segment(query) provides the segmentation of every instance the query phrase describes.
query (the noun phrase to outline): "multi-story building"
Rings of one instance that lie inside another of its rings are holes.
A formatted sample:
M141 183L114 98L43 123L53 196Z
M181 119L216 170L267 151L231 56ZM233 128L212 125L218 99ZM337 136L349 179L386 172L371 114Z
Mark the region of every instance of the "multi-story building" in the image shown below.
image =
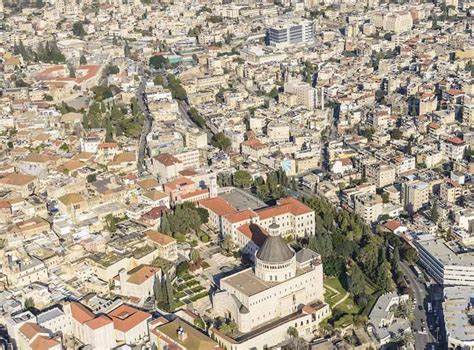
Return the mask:
M450 160L454 161L458 161L462 160L466 146L465 142L461 139L457 137L453 137L445 140L441 143L441 149L443 153L444 158Z
M402 188L401 194L402 202L406 211L415 212L422 208L429 201L429 197L430 191L429 186L426 182L415 180L414 181L403 183Z
M384 187L392 184L395 182L396 174L396 169L394 166L387 164L374 163L366 166L365 169L365 176L370 180L374 182L378 188Z
M273 223L268 228L268 235L255 257L255 266L241 271L220 280L220 288L213 297L213 307L216 313L233 319L237 324L238 330L248 336L230 340L218 332L213 333L217 340L226 347L238 350L252 348L260 349L273 346L284 340L288 327L295 327L302 338L310 338L322 320L330 313L328 305L324 302L323 273L321 260L319 255L308 249L303 249L296 253L288 245L281 235L280 225Z
M300 44L307 44L314 41L314 25L313 21L305 20L295 21L287 20L283 20L277 24L267 29L267 36L269 45L280 47L290 46Z
M365 194L363 195L359 195L354 197L355 205L355 213L357 214L367 222L376 222L378 218L383 212L383 202L381 197L374 194Z
M462 187L460 184L450 180L446 180L441 184L440 189L440 198L444 201L448 202L449 203L455 203L458 198L462 195Z
M393 32L397 34L410 31L413 25L413 20L410 12L406 11L399 11L387 14L384 18L383 26L383 30Z
M420 261L429 273L439 283L446 286L467 286L474 287L474 253L460 251L454 246L452 246L442 239L436 238L430 234L418 236L414 243L419 253Z

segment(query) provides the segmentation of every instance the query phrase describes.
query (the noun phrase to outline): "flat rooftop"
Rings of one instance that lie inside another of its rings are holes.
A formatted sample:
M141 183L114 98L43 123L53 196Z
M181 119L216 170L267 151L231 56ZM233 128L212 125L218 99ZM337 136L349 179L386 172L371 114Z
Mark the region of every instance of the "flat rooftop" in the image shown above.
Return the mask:
M236 190L234 191L227 193L219 195L219 197L223 198L239 211L247 209L252 209L254 210L268 206L262 201L249 194Z
M462 253L456 252L450 247L448 245L444 239L435 238L434 236L430 235L423 235L418 237L416 243L426 250L428 253L438 259L443 265L447 266L451 265L464 266L474 267L474 251L466 252Z
M448 287L444 288L445 300L443 304L443 311L446 328L451 337L463 341L474 341L474 325L470 325L469 318L474 316L474 309L468 305L474 305L474 288L466 286L463 287L457 286L455 287Z
M240 292L246 296L250 296L254 295L271 288L287 281L275 282L269 282L259 279L255 274L252 267L242 271L228 277L222 279L221 284L225 282L226 283ZM308 271L298 268L297 267L295 278L303 274Z

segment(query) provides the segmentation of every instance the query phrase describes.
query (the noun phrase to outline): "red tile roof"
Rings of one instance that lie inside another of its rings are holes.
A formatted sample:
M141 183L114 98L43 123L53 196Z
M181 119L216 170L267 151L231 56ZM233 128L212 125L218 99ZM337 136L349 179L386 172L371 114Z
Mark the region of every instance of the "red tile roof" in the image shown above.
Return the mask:
M388 220L384 225L384 227L393 232L394 231L400 227L401 227L401 223L399 221L393 220Z
M216 197L214 198L205 199L200 201L199 200L199 205L215 213L216 215L221 216L236 212L236 209L228 202L224 199L220 197Z
M88 326L88 327L95 330L103 327L113 322L108 316L104 315L100 315L84 323Z
M239 227L238 230L250 239L256 244L260 247L261 246L262 246L268 234L266 230L257 224L249 223L250 224L245 224Z
M108 314L112 319L114 324L114 328L122 332L127 332L135 327L151 318L151 314L145 312L135 308L128 305L123 304L112 311Z
M172 166L172 165L181 163L181 161L172 155L167 153L163 153L153 158L155 159L155 160L166 166Z
M309 213L313 211L312 209L292 197L287 197L279 200L275 206L256 210L257 213L262 220L290 213L295 216L297 216Z
M455 145L463 145L464 143L464 141L458 137L453 137L446 140L446 141L451 143Z
M236 223L250 219L258 216L255 212L249 209L246 209L246 210L235 212L224 216L226 220L232 223Z
M94 318L95 316L90 310L83 305L77 302L71 302L71 306L70 304L71 309L72 317L77 321L82 324Z

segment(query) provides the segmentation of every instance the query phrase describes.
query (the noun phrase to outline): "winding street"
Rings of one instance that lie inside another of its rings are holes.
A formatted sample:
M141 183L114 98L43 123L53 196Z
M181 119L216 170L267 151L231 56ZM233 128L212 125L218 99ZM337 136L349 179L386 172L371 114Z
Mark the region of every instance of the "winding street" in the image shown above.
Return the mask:
M150 112L148 106L148 102L145 93L145 89L147 78L144 72L143 68L140 68L141 81L137 90L136 95L137 102L144 116L143 130L140 137L139 144L137 162L137 166L139 174L141 175L147 170L146 168L145 155L147 143L147 136L151 130L152 125L153 117Z

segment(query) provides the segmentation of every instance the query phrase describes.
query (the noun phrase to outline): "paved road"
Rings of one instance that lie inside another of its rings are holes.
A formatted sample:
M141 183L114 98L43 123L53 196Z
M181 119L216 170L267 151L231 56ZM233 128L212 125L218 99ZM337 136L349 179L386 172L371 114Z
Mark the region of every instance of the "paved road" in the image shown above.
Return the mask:
M416 299L414 314L414 318L412 327L414 332L415 340L415 349L420 350L426 349L429 341L429 335L425 333L420 333L422 327L427 328L426 321L426 316L425 309L427 293L424 287L417 279L417 278L409 266L405 262L401 262L400 266L403 273L409 283L409 287L413 290L415 299Z
M141 81L137 90L136 97L140 108L144 116L144 120L143 129L140 137L137 162L137 166L139 174L142 174L146 169L145 155L147 143L147 136L151 130L152 125L153 117L150 112L148 106L148 102L145 93L145 89L147 78L146 73L145 75L142 67L140 70L141 77Z
M178 105L179 107L179 111L184 120L191 126L200 129L207 132L208 143L210 141L213 135L211 131L207 128L208 127L202 128L191 119L189 115L189 110L190 108L187 102L183 101L179 101Z

